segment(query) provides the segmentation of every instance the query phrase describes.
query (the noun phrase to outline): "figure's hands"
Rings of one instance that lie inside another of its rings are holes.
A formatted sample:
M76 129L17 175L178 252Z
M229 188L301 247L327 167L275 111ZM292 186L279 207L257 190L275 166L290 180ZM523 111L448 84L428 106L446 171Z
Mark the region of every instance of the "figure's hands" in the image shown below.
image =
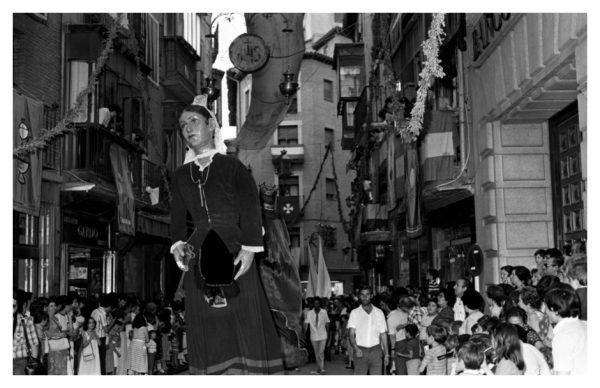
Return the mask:
M253 261L254 257L254 252L247 251L242 248L238 254L238 255L234 261L234 266L241 262L241 265L239 270L233 279L236 280L241 276L245 274L249 269Z
M186 265L184 260L185 256L185 244L178 244L173 250L173 255L175 259L175 261L177 265L182 271L187 272L189 268L188 265Z
M360 358L364 355L363 354L361 349L357 347L355 350L355 353L356 357Z

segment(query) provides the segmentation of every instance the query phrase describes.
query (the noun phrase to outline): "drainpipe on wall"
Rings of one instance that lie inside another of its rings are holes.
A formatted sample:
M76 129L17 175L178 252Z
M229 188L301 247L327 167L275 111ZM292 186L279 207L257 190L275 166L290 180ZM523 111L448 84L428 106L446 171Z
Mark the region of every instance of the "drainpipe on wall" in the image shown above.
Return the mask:
M459 118L460 151L460 158L463 172L466 167L467 160L466 159L466 148L465 125L464 82L463 54L461 50L457 50L457 60L458 96Z

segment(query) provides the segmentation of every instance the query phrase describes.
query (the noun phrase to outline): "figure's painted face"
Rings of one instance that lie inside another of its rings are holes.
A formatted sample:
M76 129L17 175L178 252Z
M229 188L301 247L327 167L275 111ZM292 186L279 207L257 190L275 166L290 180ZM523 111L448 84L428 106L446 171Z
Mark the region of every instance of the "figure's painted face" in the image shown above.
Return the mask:
M179 124L182 135L190 148L194 150L198 150L202 147L210 143L212 139L212 131L209 126L209 122L201 113L184 111L179 118Z

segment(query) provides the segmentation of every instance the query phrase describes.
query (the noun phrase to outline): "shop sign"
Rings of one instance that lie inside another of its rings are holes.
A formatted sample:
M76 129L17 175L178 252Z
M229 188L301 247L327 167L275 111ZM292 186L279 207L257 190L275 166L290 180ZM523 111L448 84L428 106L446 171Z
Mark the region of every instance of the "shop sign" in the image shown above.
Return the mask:
M475 25L472 33L473 55L473 61L476 61L499 33L508 23L507 22L511 17L511 13L485 13Z
M89 219L66 215L63 218L63 241L69 243L107 247L108 245L108 224L99 223Z

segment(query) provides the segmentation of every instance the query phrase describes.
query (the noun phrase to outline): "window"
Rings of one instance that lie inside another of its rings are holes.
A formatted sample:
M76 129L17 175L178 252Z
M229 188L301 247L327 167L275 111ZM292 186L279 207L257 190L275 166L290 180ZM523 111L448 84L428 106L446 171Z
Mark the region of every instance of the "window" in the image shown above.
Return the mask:
M335 200L335 195L336 191L335 187L335 183L334 179L330 178L326 178L326 196L327 200Z
M333 102L333 81L325 79L324 80L324 100L326 101Z
M284 125L278 127L277 134L277 145L299 145L298 132L298 125Z
M39 218L35 216L13 210L13 244L18 245L23 245L34 246L38 245L39 223Z
M81 91L87 87L88 81L91 73L95 67L95 63L84 61L73 60L69 62L68 96L69 100L68 105L71 109L75 106L76 98ZM94 98L90 99L91 94L87 94L84 98L79 114L72 121L77 123L86 122L89 120L93 120L93 117L88 117L90 112L94 112Z
M289 176L284 178L279 177L278 187L279 185L279 196L299 196L299 176Z
M324 135L325 145L330 144L328 145L333 145L334 141L334 129L329 128L325 128L324 133Z
M145 61L152 69L149 75L150 79L158 85L159 79L159 22L149 13L146 19L146 26L145 57Z
M355 66L349 66L341 67L340 82L341 83L340 88L342 97L359 97L362 90L362 66L359 65Z

